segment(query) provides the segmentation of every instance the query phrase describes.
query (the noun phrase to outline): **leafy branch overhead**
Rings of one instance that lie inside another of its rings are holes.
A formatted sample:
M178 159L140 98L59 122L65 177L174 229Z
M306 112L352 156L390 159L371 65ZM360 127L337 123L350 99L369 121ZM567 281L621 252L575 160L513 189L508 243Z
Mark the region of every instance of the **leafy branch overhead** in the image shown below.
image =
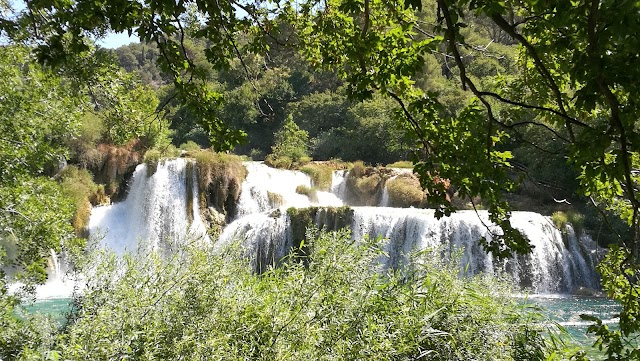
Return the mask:
M514 144L523 144L573 168L566 179L573 183L610 225L607 214L615 213L631 227L630 236L617 236L622 252L613 252L603 265L613 272L602 272L604 288L619 301L636 291L640 254L640 198L637 193L640 174L640 127L636 126L640 113L640 68L633 66L639 58L640 2L617 0L538 1L456 0L383 0L227 1L115 1L99 0L29 1L24 10L0 14L0 32L12 40L30 45L42 64L84 76L80 68L71 66L79 55L91 50L91 39L110 31L136 33L142 42L156 45L158 65L175 86L175 98L192 113L217 150L230 150L248 137L232 119L240 114L219 110L225 100L241 104L254 101L266 123L275 109L267 97L246 100L247 88L225 93L224 88L207 83L207 67L217 70L237 68L250 79L253 93L272 85L285 97L295 93L276 85L278 76L289 71L269 69L268 59L274 46L304 58L314 69L337 75L350 101L393 102L395 124L404 130L421 183L442 216L455 210L446 193L453 191L469 199L479 196L490 210L491 220L504 230L484 243L498 258L531 251L531 246L509 223L509 206L502 196L528 175L517 159L528 155L511 153ZM301 101L288 110L306 131L320 132L296 112L314 107ZM194 58L187 45L190 40L204 43L207 65ZM457 96L452 97L453 90L438 85L438 76L457 83ZM339 115L348 113L340 103L316 93L313 99L332 102ZM263 70L271 76L262 84L256 84L253 73ZM621 331L626 338L636 329L624 323ZM631 302L623 303L629 313L639 308ZM346 126L331 131L353 134ZM624 351L612 349L611 358ZM489 37L478 36L480 27ZM602 340L613 340L601 331Z

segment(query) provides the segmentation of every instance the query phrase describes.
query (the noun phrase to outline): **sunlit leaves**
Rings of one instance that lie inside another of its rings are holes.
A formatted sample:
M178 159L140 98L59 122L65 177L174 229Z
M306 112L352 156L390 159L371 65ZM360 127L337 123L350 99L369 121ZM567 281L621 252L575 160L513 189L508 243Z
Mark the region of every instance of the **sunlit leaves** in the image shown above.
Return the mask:
M253 274L245 259L237 256L238 249L234 247L221 252L198 247L181 249L168 259L155 254L128 255L123 258L104 256L93 259L91 270L96 275L88 280L84 296L79 300L78 319L64 331L57 346L62 357L67 360L124 358L300 360L379 360L381 356L386 359L419 359L436 354L440 360L476 359L509 360L524 360L524 350L541 355L548 353L550 346L536 337L540 331L508 295L509 287L489 277L459 279L457 266L442 261L436 252L426 251L412 256L414 262L400 271L382 270L374 266L377 258L383 255L379 239L364 239L354 242L347 233L317 233L312 231L307 234L308 259L301 263L294 252L278 267L269 267L260 275Z

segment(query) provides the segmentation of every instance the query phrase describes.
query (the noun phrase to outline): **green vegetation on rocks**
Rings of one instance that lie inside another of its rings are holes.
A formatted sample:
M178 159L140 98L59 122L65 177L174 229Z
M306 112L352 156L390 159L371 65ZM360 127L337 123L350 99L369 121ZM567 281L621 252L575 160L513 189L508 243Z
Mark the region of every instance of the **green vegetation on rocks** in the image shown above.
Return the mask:
M401 174L387 181L385 185L392 206L397 207L419 207L424 205L425 195L418 179L413 174L405 173L406 174Z
M216 153L206 150L195 153L200 193L201 194L200 205L202 210L212 206L218 212L224 214L228 221L233 216L240 196L241 186L247 174L247 170L242 163L242 159L238 156L224 153Z
M334 169L330 164L324 163L318 163L314 162L303 166L300 170L308 175L311 179L314 187L322 191L329 191L331 187L333 177L333 173Z
M309 187L302 185L300 185L296 187L296 193L307 196L311 202L316 202L318 201L317 194L317 189L313 187Z
M156 172L157 168L162 156L160 151L155 149L152 149L145 152L144 158L144 162L147 166L147 176L151 176Z
M355 162L349 172L346 180L348 194L347 195L349 203L356 205L371 206L379 204L381 198L385 180L389 175L391 171L384 168L379 168L367 167L361 162Z
M110 202L104 191L103 185L96 185L90 172L85 169L81 169L75 166L71 165L64 168L58 175L61 181L61 187L65 195L69 198L73 200L75 207L75 213L71 221L73 227L78 237L87 237L86 227L88 226L92 205L108 204Z

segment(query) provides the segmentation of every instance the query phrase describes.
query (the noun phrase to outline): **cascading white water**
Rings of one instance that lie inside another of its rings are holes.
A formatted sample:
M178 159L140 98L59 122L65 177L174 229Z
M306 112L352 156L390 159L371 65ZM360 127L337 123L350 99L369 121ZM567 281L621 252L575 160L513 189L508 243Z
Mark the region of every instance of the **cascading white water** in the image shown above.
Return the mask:
M337 170L332 173L332 180L331 193L333 194L343 202L345 202L347 197L347 185L346 178L347 180L348 170Z
M436 219L432 210L355 207L352 227L354 239L359 239L366 235L370 237L380 236L389 239L386 250L389 255L387 262L391 265L396 265L412 251L440 247L444 247L445 252L452 254L458 251L462 252L461 265L470 276L483 272L498 272L505 270L519 283L537 293L570 292L576 290L579 286L598 289L598 279L594 269L593 261L585 259L586 252L570 229L564 239L561 233L548 218L534 212L513 212L511 219L512 226L521 231L535 248L529 255L512 258L503 264L496 264L492 256L484 251L478 241L482 237L491 238L489 229L495 233L501 230L490 222L486 211L461 211L453 213L450 217Z
M385 250L389 257L381 261L390 266L400 265L411 252L427 249L440 249L446 258L461 251L461 268L469 275L507 271L515 281L537 293L571 292L579 287L598 288L598 279L595 273L593 262L580 244L574 233L569 231L565 239L548 218L533 212L514 212L511 219L512 225L523 232L535 248L530 255L516 257L497 265L491 255L486 253L479 243L481 237L490 237L489 229L499 233L499 228L490 223L487 211L461 211L437 220L433 210L377 207L352 207L353 217L351 224L352 236L356 240L365 237L380 237L388 239ZM274 215L258 214L244 217L230 224L221 235L220 242L227 244L237 240L241 241L254 264L277 261L286 255L292 244L290 221L285 212Z
M511 225L521 230L534 246L533 253L497 264L481 247L478 241L481 237L489 237L488 226L495 232L500 231L489 223L487 212L462 211L438 220L432 210L377 207L352 207L353 213L351 221L352 236L356 239L366 236L387 238L386 250L389 257L383 261L391 267L403 262L407 254L415 250L439 247L445 256L461 251L462 265L468 274L505 270L519 283L537 292L562 292L571 291L578 287L598 288L598 280L593 269L593 262L578 240L572 229L568 228L564 237L553 225L548 218L532 212L513 212ZM138 240L147 240L152 247L166 249L174 242L184 242L189 232L203 236L206 232L195 200L192 209L187 210L187 182L193 182L191 199L198 200L195 172L192 179L187 179L187 160L176 159L161 162L153 176L148 176L145 164L137 167L126 201L105 207L98 207L91 213L90 228L92 235L105 233L100 244L119 253L136 250ZM274 169L260 163L245 162L248 174L243 184L235 220L225 228L217 243L218 247L240 239L255 269L259 271L279 260L288 253L293 245L291 222L285 210L290 207L337 206L344 205L347 193L346 171L334 171L331 192L318 192L317 200L312 201L305 195L296 193L297 186L312 187L312 180L302 172ZM193 222L189 225L186 212L192 212Z
M99 244L121 254L127 251L136 251L139 241L143 241L152 249L171 249L172 245L206 237L206 231L197 205L198 193L195 171L188 177L188 160L180 158L160 161L155 172L150 176L146 164L137 165L128 194L124 201L107 206L97 207L92 210L89 226L91 236L100 239ZM188 209L188 197L187 192L189 188L193 189L191 196L193 207ZM192 216L193 222L189 223L189 212ZM191 183L192 187L188 187L187 181Z
M301 208L312 206L340 206L344 203L333 193L320 191L316 192L317 200L312 200L307 196L296 192L296 188L300 186L312 188L312 179L303 172L278 169L272 168L258 162L244 162L248 174L242 185L242 190L237 209L236 219L253 214L268 211L277 208L285 209L291 207Z

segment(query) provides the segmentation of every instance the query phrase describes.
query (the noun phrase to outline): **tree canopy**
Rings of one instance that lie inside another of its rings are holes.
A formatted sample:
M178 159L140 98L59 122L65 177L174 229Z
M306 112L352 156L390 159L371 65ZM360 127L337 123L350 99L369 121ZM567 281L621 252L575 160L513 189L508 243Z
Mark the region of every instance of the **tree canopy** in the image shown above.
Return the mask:
M72 64L78 55L91 50L90 39L110 31L136 33L143 42L156 45L158 65L174 85L175 97L208 135L215 149L231 149L247 135L219 111L225 99L224 87L215 87L206 81L213 70L235 69L252 78L251 57L270 53L279 48L282 63L291 52L305 59L310 67L337 75L350 101L372 100L375 95L395 103L394 117L410 139L405 142L414 155L415 169L432 199L438 201L441 216L454 210L439 179L446 177L462 196L480 196L488 205L492 219L505 232L485 241L487 249L500 257L530 251L530 245L509 223L509 206L502 195L516 186L511 174L521 171L508 146L516 141L570 163L579 181L578 191L588 198L605 223L610 223L607 211L617 214L631 227L631 235L618 237L619 247L602 264L603 288L624 305L618 332L599 325L593 327L612 357L637 357L638 350L622 347L623 340L639 330L637 297L640 272L640 198L637 193L639 179L640 143L637 70L632 64L639 57L640 3L625 0L525 1L471 0L402 1L362 0L224 2L79 0L75 1L29 1L25 10L12 13L4 3L0 26L1 36L30 45L41 63L51 67ZM189 51L188 41L203 42L206 62ZM455 92L464 92L465 105L448 101ZM458 91L442 84L442 77L457 81ZM279 100L291 92L285 87L278 87ZM278 85L268 81L261 86Z

